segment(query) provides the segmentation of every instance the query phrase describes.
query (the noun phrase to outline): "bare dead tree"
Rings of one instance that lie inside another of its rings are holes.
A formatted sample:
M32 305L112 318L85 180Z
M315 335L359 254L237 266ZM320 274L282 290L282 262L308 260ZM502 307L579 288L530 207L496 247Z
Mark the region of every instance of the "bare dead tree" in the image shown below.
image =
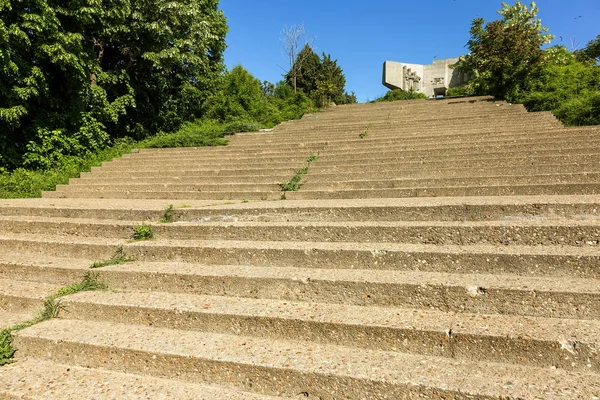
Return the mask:
M288 58L290 67L289 68L289 72L291 75L293 88L296 93L297 89L297 78L300 72L304 60L299 58L302 49L307 45L312 47L313 38L308 36L303 23L299 25L293 25L289 27L285 26L282 29L280 39L282 43L283 51Z

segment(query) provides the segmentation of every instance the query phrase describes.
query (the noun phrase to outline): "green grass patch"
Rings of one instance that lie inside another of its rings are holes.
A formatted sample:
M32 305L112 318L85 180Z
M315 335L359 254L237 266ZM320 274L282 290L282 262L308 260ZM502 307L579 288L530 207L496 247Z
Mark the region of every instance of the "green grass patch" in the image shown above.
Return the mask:
M47 297L44 301L43 307L33 319L9 328L0 330L0 366L8 364L12 362L15 351L16 351L12 345L12 337L10 333L21 330L41 322L58 317L60 313L64 308L58 298L79 292L86 291L98 290L107 288L107 286L98 280L98 275L88 271L84 276L81 282L73 284L69 286L61 288L53 294Z
M133 236L133 240L138 241L148 240L153 238L154 236L153 232L152 225L144 223L142 223L142 224L134 226L133 231L134 229Z

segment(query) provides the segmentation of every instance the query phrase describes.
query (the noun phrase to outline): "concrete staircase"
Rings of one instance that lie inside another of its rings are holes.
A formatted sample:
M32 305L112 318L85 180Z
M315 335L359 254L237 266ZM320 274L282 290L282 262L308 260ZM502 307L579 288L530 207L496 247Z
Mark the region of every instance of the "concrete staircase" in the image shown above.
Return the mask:
M61 316L15 333L16 363L0 368L0 397L41 399L124 398L264 399L287 398L330 399L600 399L600 128L565 128L548 113L527 113L522 107L479 97L459 100L401 102L340 107L282 124L270 132L235 135L224 148L142 150L103 165L40 199L0 201L0 325L8 326L28 316L50 292L81 279L94 260L107 259L120 247L133 261L92 270L110 289L64 296ZM133 226L144 221L153 225L154 240L131 242ZM283 192L281 185L307 166L298 191ZM170 204L174 205L172 223L158 223Z

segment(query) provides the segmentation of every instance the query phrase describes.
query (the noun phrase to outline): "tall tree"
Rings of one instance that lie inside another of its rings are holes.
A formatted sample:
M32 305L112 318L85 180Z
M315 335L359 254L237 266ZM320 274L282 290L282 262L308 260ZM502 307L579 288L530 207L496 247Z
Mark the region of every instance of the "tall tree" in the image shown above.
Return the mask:
M344 92L346 81L342 68L338 65L337 60L333 60L330 54L323 53L320 58L308 45L301 51L303 58L302 65L296 68L297 74L297 90L301 91L311 98L315 102L321 105L325 106L329 105L332 101L338 104L356 103L356 98L354 94L348 94ZM288 83L293 87L293 77L290 71L285 77Z
M591 61L596 63L600 63L600 34L596 38L588 42L586 46L582 49L574 52L576 57L581 61Z
M226 21L215 0L147 0L143 1L125 0L5 0L0 2L0 65L3 71L0 86L0 166L16 167L23 162L32 167L45 167L64 155L76 155L105 146L111 137L129 135L140 137L162 130L171 130L198 113L205 98L214 91L223 69L222 56L225 47Z
M502 98L513 98L517 96L530 75L543 66L544 56L541 46L550 42L553 38L537 17L538 7L532 2L529 8L517 0L513 6L502 2L502 9L498 11L502 18L485 24L484 18L476 18L472 20L470 33L471 37L467 45L471 53L462 57L454 67L474 77L473 84L481 91L495 95Z
M291 77L291 83L294 91L297 91L297 80L301 69L305 61L308 54L307 52L302 52L302 49L311 48L312 46L313 39L308 36L303 23L299 25L284 26L281 32L280 39L284 52L288 58L289 64L289 69L287 74Z

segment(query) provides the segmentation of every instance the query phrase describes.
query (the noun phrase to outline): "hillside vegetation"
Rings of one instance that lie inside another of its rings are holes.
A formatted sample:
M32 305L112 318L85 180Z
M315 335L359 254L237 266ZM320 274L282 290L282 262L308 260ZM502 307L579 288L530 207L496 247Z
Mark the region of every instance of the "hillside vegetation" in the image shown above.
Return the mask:
M450 95L490 94L514 103L523 103L529 111L551 111L566 125L572 126L600 124L600 68L597 64L600 60L600 35L580 50L571 52L561 45L542 48L554 39L537 16L539 9L533 2L529 7L518 1L513 5L504 4L500 11L501 19L486 23L483 18L476 18L472 21L470 33L471 38L467 44L469 54L462 57L454 67L474 77L467 87L449 90Z
M271 127L285 120L299 118L316 103L302 90L294 91L285 80L274 84L260 81L239 65L227 71L223 61L227 24L217 0L179 1L153 0L142 3L126 0L91 2L84 8L76 2L59 2L55 0L34 0L27 2L1 2L0 7L0 60L3 76L0 85L0 197L39 197L44 190L50 190L94 166L137 148L226 145L225 135ZM328 61L334 68L343 93L345 82L341 69L329 56Z

